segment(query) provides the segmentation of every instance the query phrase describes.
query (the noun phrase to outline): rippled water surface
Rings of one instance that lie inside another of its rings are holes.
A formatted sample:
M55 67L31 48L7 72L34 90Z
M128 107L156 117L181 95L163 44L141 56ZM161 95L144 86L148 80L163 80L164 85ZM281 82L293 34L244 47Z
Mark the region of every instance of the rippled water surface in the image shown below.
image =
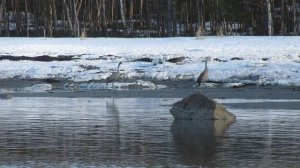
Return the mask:
M36 98L16 97L8 100L0 100L1 107L0 116L0 167L107 167L230 167L298 167L300 163L300 110L293 110L275 109L270 110L250 109L236 109L229 106L229 110L237 115L237 120L234 124L220 121L208 121L204 122L190 121L174 121L169 112L170 105L179 99L147 98L122 98L118 99L108 98L52 98L48 97Z

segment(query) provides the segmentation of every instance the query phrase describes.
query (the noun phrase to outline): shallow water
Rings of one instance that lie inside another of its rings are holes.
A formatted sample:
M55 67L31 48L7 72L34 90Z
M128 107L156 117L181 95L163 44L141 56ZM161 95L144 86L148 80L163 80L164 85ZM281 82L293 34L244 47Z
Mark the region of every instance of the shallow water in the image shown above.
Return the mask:
M229 110L237 115L237 121L233 124L220 121L197 122L193 121L174 121L169 112L170 105L179 99L153 98L64 98L42 97L16 97L6 100L0 100L1 107L0 118L0 167L115 167L241 167L298 167L300 163L300 110L290 110L280 109L276 110L248 109L238 109L228 106ZM229 101L231 105L239 100Z

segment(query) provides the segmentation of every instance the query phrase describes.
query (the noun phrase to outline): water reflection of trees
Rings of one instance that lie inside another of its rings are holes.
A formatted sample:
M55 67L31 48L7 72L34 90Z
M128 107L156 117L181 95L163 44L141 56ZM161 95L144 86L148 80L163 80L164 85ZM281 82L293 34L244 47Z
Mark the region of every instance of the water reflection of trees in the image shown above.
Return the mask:
M200 165L206 167L210 167L213 162L216 153L216 147L223 134L226 128L231 124L225 121L215 120L205 120L201 121L197 120L174 120L171 126L171 131L173 138L174 143L178 154L181 157L183 164L191 164Z

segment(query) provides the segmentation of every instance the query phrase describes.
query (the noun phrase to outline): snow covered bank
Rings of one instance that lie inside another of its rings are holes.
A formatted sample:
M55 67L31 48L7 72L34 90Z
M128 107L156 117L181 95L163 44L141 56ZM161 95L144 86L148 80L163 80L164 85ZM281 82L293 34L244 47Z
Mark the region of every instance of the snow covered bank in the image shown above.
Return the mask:
M75 38L0 38L0 56L26 57L26 59L15 60L3 59L0 62L0 79L11 78L20 78L24 79L37 78L61 78L76 81L103 80L115 70L119 61L123 62L120 68L123 78L137 79L145 77L159 80L168 79L184 80L193 78L194 80L204 67L203 59L209 55L212 59L208 64L209 70L209 80L221 82L248 83L263 85L269 84L290 85L300 86L300 37L249 37L241 36L239 37L207 37L203 39L189 38L177 37L179 38L133 38L129 39L121 38L89 38L82 40ZM55 57L68 56L72 56L73 59L59 61L59 59L53 59L46 62L33 59L28 59L28 57L40 57L43 56ZM170 58L185 57L176 63L168 62ZM136 61L143 57L142 61Z

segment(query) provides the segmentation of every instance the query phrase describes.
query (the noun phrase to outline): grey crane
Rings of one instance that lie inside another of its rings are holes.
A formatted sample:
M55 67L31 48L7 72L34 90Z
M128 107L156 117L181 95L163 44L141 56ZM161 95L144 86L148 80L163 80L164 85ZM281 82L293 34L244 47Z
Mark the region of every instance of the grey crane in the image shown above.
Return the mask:
M121 61L118 65L117 71L112 73L110 76L105 79L106 83L106 84L115 82L116 81L120 78L120 74L119 70L120 66L122 63Z
M201 84L201 83L205 83L208 79L208 72L207 61L211 58L207 57L205 59L205 68L202 73L198 76L197 81L198 86L202 85Z

